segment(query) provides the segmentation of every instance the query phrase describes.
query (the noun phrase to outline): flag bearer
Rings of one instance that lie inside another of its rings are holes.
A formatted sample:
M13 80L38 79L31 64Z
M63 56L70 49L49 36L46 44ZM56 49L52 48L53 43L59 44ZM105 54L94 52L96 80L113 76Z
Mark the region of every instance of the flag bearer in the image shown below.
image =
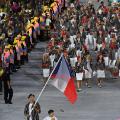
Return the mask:
M28 97L28 102L25 106L24 113L25 116L25 120L39 120L39 114L41 113L41 109L39 103L37 102L36 106L35 103L35 95L33 94L29 94ZM35 105L35 106L34 107L34 105ZM33 110L33 108L34 108L34 109Z

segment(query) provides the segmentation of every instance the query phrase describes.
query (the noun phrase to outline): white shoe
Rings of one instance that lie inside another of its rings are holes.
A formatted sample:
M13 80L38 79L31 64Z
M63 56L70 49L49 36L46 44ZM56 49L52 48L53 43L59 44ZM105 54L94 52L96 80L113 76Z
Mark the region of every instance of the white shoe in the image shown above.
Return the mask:
M77 89L77 92L81 92L82 91L81 87L80 89Z

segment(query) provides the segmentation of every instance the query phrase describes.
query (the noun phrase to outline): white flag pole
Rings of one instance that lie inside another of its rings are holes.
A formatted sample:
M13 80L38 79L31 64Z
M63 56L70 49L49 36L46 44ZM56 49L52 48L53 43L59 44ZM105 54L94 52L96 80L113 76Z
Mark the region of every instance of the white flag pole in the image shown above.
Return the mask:
M47 81L41 91L37 99L36 100L36 101L32 110L34 110L35 107L41 96L47 85L52 75L58 64L63 55L63 53L62 53L54 68L49 76Z

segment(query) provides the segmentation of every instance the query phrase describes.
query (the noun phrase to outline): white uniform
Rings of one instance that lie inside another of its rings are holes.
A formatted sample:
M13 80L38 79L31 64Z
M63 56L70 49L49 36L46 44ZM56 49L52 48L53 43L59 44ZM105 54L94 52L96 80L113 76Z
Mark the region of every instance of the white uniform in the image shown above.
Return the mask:
M82 52L83 51L77 50L76 53L77 56L81 56Z
M88 46L88 49L94 49L94 40L93 35L89 34L86 36L85 44Z
M70 58L70 63L72 67L75 67L75 65L77 61L77 57L73 57L75 58Z
M105 66L109 66L109 57L104 57L105 65Z
M55 53L54 55L50 55L50 58L51 66L54 67L54 65Z
M43 71L43 77L47 78L48 76L49 78L50 70L51 69L46 68L44 68Z
M92 70L90 66L89 62L87 62L87 69L89 70L85 70L85 78L90 78L88 79L92 78Z
M105 71L103 70L97 70L97 78L105 78Z

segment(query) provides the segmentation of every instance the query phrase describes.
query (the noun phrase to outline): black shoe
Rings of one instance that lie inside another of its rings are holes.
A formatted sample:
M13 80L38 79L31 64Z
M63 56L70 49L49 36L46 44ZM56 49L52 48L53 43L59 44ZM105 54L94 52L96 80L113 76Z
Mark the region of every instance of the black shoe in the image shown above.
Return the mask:
M5 104L8 104L8 101L5 101Z
M81 89L77 89L77 92L81 92L83 90Z
M14 72L10 72L11 76L13 73Z
M89 85L87 85L88 88L93 88Z
M78 89L77 92L80 92Z
M11 102L11 101L7 103L9 104L14 104Z
M15 69L11 72L17 72L17 70Z

